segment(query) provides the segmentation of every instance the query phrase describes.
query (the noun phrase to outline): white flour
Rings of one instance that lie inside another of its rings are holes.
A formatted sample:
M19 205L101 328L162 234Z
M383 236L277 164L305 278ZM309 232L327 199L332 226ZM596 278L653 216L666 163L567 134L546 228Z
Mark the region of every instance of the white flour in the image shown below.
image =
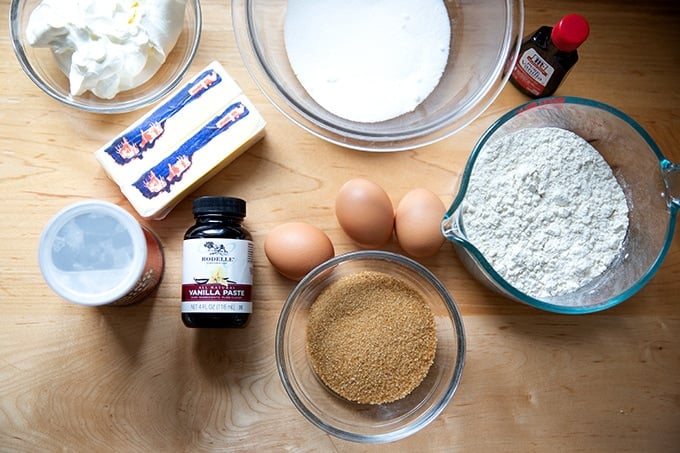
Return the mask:
M390 119L414 110L436 87L447 63L451 33L449 18L443 0L288 0L284 27L285 48L292 68L302 85L313 99L329 112L346 119L361 122L376 122Z
M470 179L463 209L463 223L469 241L476 246L498 273L519 290L534 297L556 296L578 289L603 272L619 253L628 228L628 209L624 193L604 159L586 140L571 132L557 128L532 128L520 130L484 147L477 159Z

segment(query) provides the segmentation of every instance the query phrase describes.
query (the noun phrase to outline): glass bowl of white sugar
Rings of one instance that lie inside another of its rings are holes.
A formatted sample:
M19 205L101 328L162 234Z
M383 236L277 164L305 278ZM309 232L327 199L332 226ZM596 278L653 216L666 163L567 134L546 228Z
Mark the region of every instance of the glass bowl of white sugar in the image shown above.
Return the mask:
M548 311L567 314L584 314L608 309L631 297L649 281L661 265L672 240L680 204L680 166L669 161L644 129L622 111L593 100L571 97L551 97L522 105L505 114L484 133L472 152L460 181L459 192L442 222L442 232L454 245L465 267L483 283L514 300Z
M69 106L89 112L111 114L133 111L152 104L171 92L181 81L193 60L199 45L202 23L199 0L179 0L123 2L115 0L90 0L78 2L63 0L10 0L10 39L18 61L28 77L47 95Z
M401 151L425 146L450 136L477 118L495 99L507 81L506 67L516 59L523 32L523 2L519 0L479 0L472 2L446 2L442 0L379 0L368 3L357 0L282 0L263 2L251 0L234 0L232 4L232 19L237 44L249 73L267 98L291 121L314 135L340 146L367 151Z

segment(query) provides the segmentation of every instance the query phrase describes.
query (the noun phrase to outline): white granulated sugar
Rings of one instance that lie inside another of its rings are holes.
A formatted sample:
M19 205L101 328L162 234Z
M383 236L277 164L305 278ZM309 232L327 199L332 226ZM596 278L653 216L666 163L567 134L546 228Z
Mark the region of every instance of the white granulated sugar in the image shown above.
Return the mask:
M371 123L390 119L414 110L436 87L447 63L451 36L451 27L445 4L439 0L288 0L284 26L285 47L292 68L303 87L316 102L331 113L352 121Z
M571 132L556 127L522 129L485 146L478 156L470 178L462 215L464 227L469 241L476 246L495 270L512 285L528 295L539 298L569 293L587 284L604 271L618 255L628 230L628 209L624 192L616 180L610 167L598 152L586 140Z

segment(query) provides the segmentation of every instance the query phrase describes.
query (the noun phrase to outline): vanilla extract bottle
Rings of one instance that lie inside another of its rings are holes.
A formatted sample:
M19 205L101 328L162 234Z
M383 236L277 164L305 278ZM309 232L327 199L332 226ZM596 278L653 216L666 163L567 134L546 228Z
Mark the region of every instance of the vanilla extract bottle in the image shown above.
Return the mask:
M183 242L181 315L183 322L187 327L198 328L240 328L246 325L252 312L252 299L253 242L250 233L243 227L242 223L246 215L246 202L240 198L216 196L204 196L196 199L193 204L193 213L196 223L186 231Z
M523 93L533 98L539 98L553 95L566 76L578 60L577 48L586 40L589 34L589 25L585 18L577 14L570 14L563 17L554 27L542 26L526 39L522 44L517 61L512 71L510 79L511 83Z

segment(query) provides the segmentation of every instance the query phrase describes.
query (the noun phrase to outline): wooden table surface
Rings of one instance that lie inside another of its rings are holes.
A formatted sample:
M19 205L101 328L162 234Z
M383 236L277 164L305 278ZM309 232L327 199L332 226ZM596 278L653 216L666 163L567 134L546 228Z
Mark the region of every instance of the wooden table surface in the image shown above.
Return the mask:
M233 38L229 1L203 0L203 37L191 73L216 59L223 63L268 120L267 137L182 202L165 220L146 223L161 237L167 260L164 278L155 296L130 307L86 308L64 302L50 291L39 273L36 256L39 234L49 218L66 205L88 198L106 199L134 212L94 159L93 152L141 114L103 116L71 110L43 94L21 71L5 32L0 39L0 193L4 196L0 211L0 451L208 451L213 450L424 451L593 451L680 452L680 238L678 232L662 267L645 288L618 307L594 315L573 316L546 313L505 299L477 283L464 269L449 243L434 257L420 260L446 284L463 314L467 337L467 358L460 389L444 412L421 432L393 444L365 446L327 436L297 412L280 383L274 357L275 327L283 301L295 283L279 276L264 257L263 242L268 230L285 221L305 220L327 231L339 254L357 249L338 227L332 207L338 188L351 177L367 177L382 185L395 203L410 189L424 186L438 194L447 206L453 199L456 181L476 140L497 117L527 99L510 85L482 116L453 137L419 150L384 154L353 151L325 143L293 125L267 102L245 70ZM680 4L675 0L642 2L605 0L584 2L526 0L525 34L570 12L582 12L591 22L591 35L580 51L580 61L557 93L593 98L623 110L645 127L671 161L680 163ZM192 223L191 200L205 194L240 196L248 201L247 225L256 241L254 313L247 329L230 331L192 330L182 326L179 309L182 234ZM8 17L8 2L3 2L0 15ZM385 248L400 251L394 240Z

